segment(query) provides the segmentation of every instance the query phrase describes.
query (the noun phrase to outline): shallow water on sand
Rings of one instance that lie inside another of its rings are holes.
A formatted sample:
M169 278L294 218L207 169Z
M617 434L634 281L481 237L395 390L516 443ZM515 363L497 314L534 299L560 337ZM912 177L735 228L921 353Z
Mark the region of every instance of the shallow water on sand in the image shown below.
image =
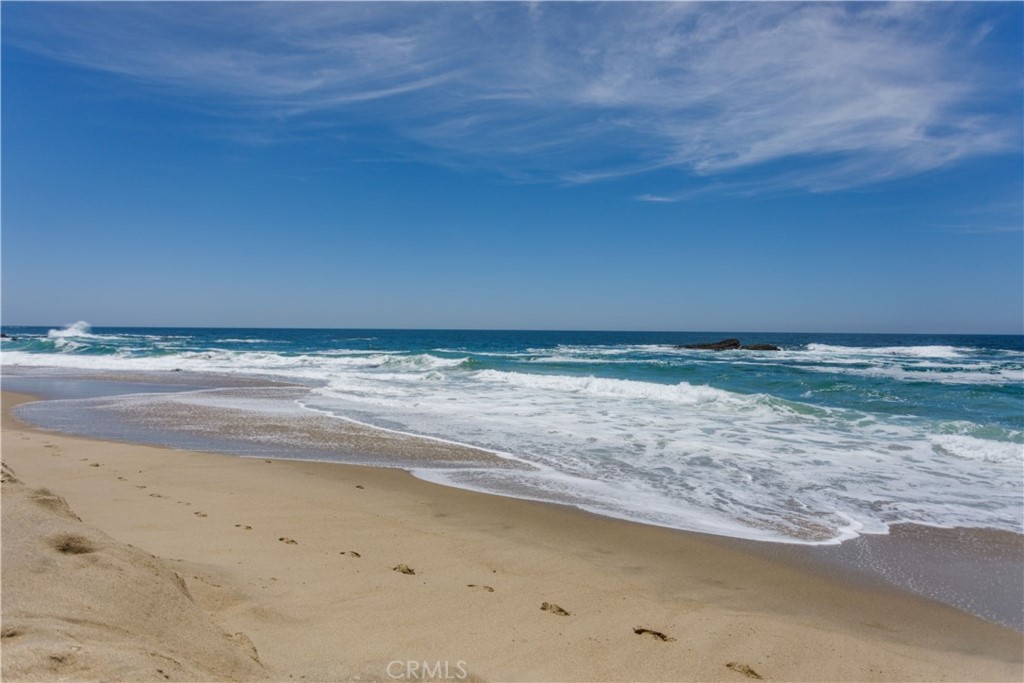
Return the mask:
M34 394L49 400L18 406L17 417L44 428L103 438L256 457L280 457L402 467L425 479L436 480L437 471L488 472L503 468L529 472L532 465L449 442L380 429L306 410L297 402L310 393L309 386L216 386L234 379L176 372L170 384L158 382L159 376L132 376L133 382L109 374L100 379L21 369L2 378L4 389ZM884 582L945 603L988 620L1024 631L1024 535L981 529L945 529L895 524L889 534L864 534L838 545L806 545L754 543L759 553L782 555L810 567Z

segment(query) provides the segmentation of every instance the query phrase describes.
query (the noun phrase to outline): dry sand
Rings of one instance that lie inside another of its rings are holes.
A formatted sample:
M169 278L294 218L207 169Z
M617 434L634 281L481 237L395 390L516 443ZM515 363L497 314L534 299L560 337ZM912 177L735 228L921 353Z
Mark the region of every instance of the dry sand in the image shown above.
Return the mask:
M2 488L2 672L4 680L424 680L423 662L433 679L523 681L616 680L1022 680L1022 634L884 586L852 584L719 539L596 517L575 510L430 485L398 470L232 457L91 440L32 430L16 422L7 412L22 397L5 393L2 444L6 471Z

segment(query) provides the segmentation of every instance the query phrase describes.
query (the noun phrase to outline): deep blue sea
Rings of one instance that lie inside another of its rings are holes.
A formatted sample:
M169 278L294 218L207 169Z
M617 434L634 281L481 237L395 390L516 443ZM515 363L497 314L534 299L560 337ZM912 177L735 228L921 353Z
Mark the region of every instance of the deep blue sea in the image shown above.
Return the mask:
M882 533L895 522L994 528L1021 532L1024 491L1024 337L744 333L91 328L79 322L67 328L4 328L2 364L6 372L20 366L43 366L67 372L139 372L156 379L178 371L262 378L302 385L273 408L280 416L311 414L475 446L515 462L517 467L416 466L416 476L461 487L575 505L602 514L672 527L752 539L806 543L831 543L863 533ZM240 411L268 411L267 401L248 401L244 391L203 388L178 394L176 400ZM780 345L781 351L713 351L682 349L676 346L728 338ZM275 435L254 429L252 443L273 446ZM359 453L337 452L327 459L363 462Z

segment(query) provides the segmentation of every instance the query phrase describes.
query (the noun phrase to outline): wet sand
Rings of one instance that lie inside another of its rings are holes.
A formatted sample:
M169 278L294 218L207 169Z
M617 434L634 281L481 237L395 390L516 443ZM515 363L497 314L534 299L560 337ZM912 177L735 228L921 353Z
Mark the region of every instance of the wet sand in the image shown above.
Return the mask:
M28 428L10 417L9 409L24 397L5 393L3 433L3 561L3 679L258 680L634 680L1022 680L1022 634L877 582L845 580L843 572L805 566L788 552L759 552L760 546L606 519L572 509L436 486L398 470L321 463L242 458L73 437Z
M145 375L71 375L56 377L4 376L5 385L15 391L51 399L37 404L43 410L20 415L26 422L52 430L96 438L223 453L270 456L304 460L338 461L339 455L349 462L396 467L449 466L513 469L530 468L526 464L471 446L377 428L295 405L309 394L309 387L276 383L260 384L257 380L190 373Z

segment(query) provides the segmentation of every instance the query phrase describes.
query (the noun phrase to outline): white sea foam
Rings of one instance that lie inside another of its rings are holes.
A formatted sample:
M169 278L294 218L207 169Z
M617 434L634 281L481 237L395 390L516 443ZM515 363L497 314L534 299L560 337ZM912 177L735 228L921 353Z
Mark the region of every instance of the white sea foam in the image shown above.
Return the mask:
M97 345L117 347L122 352L147 352L151 349L146 346L128 347L125 343L162 345L169 343L165 340L176 338L157 335L132 333L112 334L105 334L95 333L90 324L84 321L79 321L64 328L58 329L49 329L44 338L53 343L55 349L65 354L74 353ZM38 337L34 335L24 335L28 338Z
M647 359L641 358L635 359L607 357L583 357L564 355L552 355L529 358L526 362L538 364L595 365L664 365L666 361L658 359Z
M385 365L392 367L411 367L417 369L426 369L449 368L457 367L470 360L469 357L453 358L444 358L428 354L417 354L413 355L395 355L391 356L385 361Z
M734 406L749 405L750 401L729 392L705 386L695 386L684 382L674 385L658 384L649 382L581 376L545 375L484 370L475 375L478 380L546 391L562 392L605 397L663 401L690 405L711 403L717 401L729 402Z
M52 329L47 332L47 337L51 339L65 339L71 337L87 337L96 338L96 335L91 334L91 325L84 321L79 321L61 329Z
M47 333L47 338L53 342L55 347L66 352L73 352L85 348L85 344L77 340L86 339L98 339L98 336L91 334L91 326L86 321L79 321L62 329L50 329Z
M629 355L672 352L676 350L675 347L664 345L635 345L631 344L617 345L562 345L555 346L554 353L588 357L599 357ZM545 351L550 353L551 350L533 349L537 352Z
M4 365L46 365L99 370L187 370L252 375L304 382L317 388L302 402L305 408L401 432L468 444L523 459L537 468L532 471L453 470L420 472L420 476L465 487L573 504L596 512L663 525L750 538L796 542L832 542L861 532L882 533L895 520L1019 529L1021 510L1021 434L988 434L976 425L890 417L784 401L764 394L746 394L691 382L668 383L570 374L568 367L557 374L481 369L469 359L486 354L463 349L441 349L419 354L341 348L321 353L289 354L252 350L184 351L160 356L132 357L137 344L128 343L120 353L103 355L4 353ZM1017 356L1009 355L1009 366L972 356L959 347L914 347L898 356L884 350L812 345L805 349L777 352L777 363L824 373L877 373L889 379L928 377L928 381L1018 382ZM696 358L697 354L662 346L594 347L566 346L493 355L521 362L529 358L628 361L666 360L706 368L721 364L764 364L753 355ZM50 338L78 344L90 341L88 328L72 326Z
M958 358L970 353L973 349L943 345L905 346L883 347L851 347L812 343L805 346L807 351L828 355L851 355L876 357L880 356L899 357L935 358Z
M471 352L465 348L447 348L441 347L433 350L441 353L466 354L472 353L473 356L514 359L515 358L531 358L537 355L537 353L528 351L520 352L511 351L503 352L493 352L474 350Z
M828 374L838 374L896 380L902 382L921 382L947 384L1004 385L1024 382L1024 353L1010 351L996 352L992 351L979 355L975 349L951 346L865 347L850 347L819 344L808 344L805 350L782 351L776 360L804 371Z
M979 365L977 369L941 367L926 368L919 366L904 367L888 365L857 368L838 366L799 366L806 370L852 375L866 377L875 377L893 379L905 382L931 382L945 384L966 384L1003 385L1024 382L1024 370L998 367L989 365Z
M468 361L468 357L453 359L424 354L406 355L386 352L336 351L326 353L286 355L268 351L238 351L222 349L180 352L172 355L137 357L125 352L131 350L126 346L117 353L105 355L80 355L65 353L46 355L17 351L5 352L3 364L12 366L45 364L50 366L91 370L116 370L163 371L185 368L195 371L240 374L254 374L277 377L284 380L297 378L326 381L336 373L359 368L406 368L417 371L456 367Z
M866 415L792 404L758 395L746 395L684 383L668 385L628 380L483 370L452 375L433 385L404 373L358 373L335 377L310 403L321 409L414 433L443 434L458 441L519 455L539 468L532 474L471 471L420 473L428 479L469 487L573 504L604 513L652 523L744 537L799 542L832 542L858 532L884 532L889 522L910 520L937 525L952 515L959 523L1012 528L1020 509L1019 490L993 491L993 481L1017 482L1020 464L1007 456L1020 446L970 437L935 438L927 423L883 422ZM936 443L957 451L937 462ZM989 464L989 469L978 469L972 456Z
M944 455L950 455L957 458L975 461L1013 465L1019 468L1024 466L1024 443L1002 442L976 438L971 436L959 434L941 434L928 437L937 452Z

